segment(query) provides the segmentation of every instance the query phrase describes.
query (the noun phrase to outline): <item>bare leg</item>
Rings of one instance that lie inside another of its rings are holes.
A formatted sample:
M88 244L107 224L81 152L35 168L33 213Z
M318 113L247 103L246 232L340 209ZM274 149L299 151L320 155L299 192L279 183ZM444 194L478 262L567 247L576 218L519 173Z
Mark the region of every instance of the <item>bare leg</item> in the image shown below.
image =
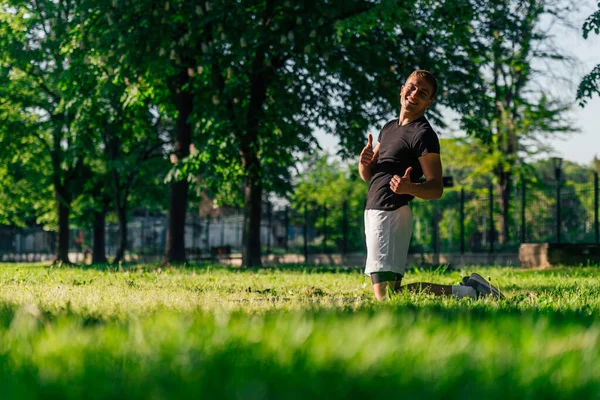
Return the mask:
M391 281L387 282L382 282L373 284L373 289L375 297L379 302L385 300L387 294L388 286L393 289L394 292L398 292L401 288L400 281Z
M381 302L381 301L385 300L387 294L387 290L388 282L379 282L381 283L377 283L373 284L373 289L376 300Z

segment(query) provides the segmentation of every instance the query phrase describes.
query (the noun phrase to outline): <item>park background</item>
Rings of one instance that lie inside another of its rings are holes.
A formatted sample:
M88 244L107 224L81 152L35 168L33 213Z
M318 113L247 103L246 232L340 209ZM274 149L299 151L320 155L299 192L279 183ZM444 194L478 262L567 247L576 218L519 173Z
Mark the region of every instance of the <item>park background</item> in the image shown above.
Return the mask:
M265 255L298 254L307 262L313 254L364 254L363 211L367 186L356 175L356 160L368 132L376 134L383 123L398 115L398 91L407 75L416 68L430 69L439 79L440 91L429 116L441 138L444 172L452 181L440 202L413 201L415 220L411 254L499 254L516 265L521 243L598 244L598 136L594 113L598 109L597 84L600 49L594 3L561 1L449 1L299 4L273 2L241 3L232 9L226 3L94 1L4 2L2 20L1 155L0 252L4 260L53 260L57 262L183 261L210 259L223 254L245 266L263 265Z
M416 399L597 398L600 391L600 309L598 225L598 130L600 67L600 8L593 2L558 0L319 0L303 2L272 0L199 1L163 0L0 0L0 255L0 385L2 399L163 399L200 398L247 399L361 399L375 397ZM385 302L374 301L369 277L357 266L364 255L362 217L367 185L357 177L357 158L368 136L398 114L398 91L409 73L418 67L433 71L441 87L429 117L440 136L447 187L440 201L414 201L415 227L404 284L423 282L421 291L389 293ZM474 271L500 288L505 298L458 298L428 294L427 282L455 286ZM524 265L514 256L526 246L545 247L550 266ZM577 258L555 258L572 248Z

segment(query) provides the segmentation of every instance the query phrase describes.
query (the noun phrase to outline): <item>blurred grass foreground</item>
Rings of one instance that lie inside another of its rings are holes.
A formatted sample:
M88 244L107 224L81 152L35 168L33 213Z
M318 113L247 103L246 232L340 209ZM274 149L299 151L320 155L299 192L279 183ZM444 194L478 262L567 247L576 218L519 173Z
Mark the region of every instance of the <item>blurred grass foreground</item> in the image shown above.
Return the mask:
M436 298L423 294L401 294L382 304L373 302L367 278L358 270L302 267L244 270L212 266L165 269L148 265L123 270L80 268L51 268L38 265L0 265L0 399L107 399L169 399L192 398L258 399L439 398L449 399L566 398L599 398L600 390L599 270L593 267L522 270L511 268L475 268L469 271L413 270L406 275L406 283L422 281L456 284L466 272L478 272L493 279L508 296L504 301Z

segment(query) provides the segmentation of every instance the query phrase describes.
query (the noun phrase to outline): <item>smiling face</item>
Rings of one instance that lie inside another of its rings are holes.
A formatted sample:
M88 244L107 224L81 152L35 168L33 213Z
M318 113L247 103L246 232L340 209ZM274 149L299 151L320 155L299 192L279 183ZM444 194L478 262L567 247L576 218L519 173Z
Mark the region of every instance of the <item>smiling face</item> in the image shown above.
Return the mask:
M423 114L428 107L433 103L433 98L434 90L430 84L423 78L416 75L411 75L401 89L400 98L401 106L405 111L416 114Z

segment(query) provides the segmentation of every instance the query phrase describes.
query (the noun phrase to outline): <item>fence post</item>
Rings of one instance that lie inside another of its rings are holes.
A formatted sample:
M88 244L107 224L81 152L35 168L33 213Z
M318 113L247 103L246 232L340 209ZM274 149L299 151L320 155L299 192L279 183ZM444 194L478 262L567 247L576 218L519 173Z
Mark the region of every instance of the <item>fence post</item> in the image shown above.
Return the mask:
M326 254L327 252L327 206L325 202L323 205L323 238L324 236L323 243L323 253Z
M594 171L594 202L595 236L595 243L600 245L600 234L599 211L599 176L598 172Z
M560 190L561 188L560 175L557 175L556 192L556 223L557 239L557 243L560 244L561 242L561 201Z
M284 239L285 237L284 243L284 247L286 254L288 251L289 227L289 206L286 206L284 213L284 226L285 232Z
M208 253L209 254L211 254L210 247L210 217L211 216L207 215L205 221L206 236L205 240L206 250Z
M271 254L271 243L272 223L272 207L271 203L267 198L267 204L268 222L267 243L267 254Z
M144 250L144 244L145 235L144 237L145 231L145 216L142 216L141 219L141 233L140 238L141 236L140 244L141 242L141 247L140 254L142 255L142 259L145 253ZM92 242L92 247L93 245L93 240ZM93 236L89 236L92 237L93 239Z
M440 262L439 253L440 253L439 244L439 237L438 214L438 200L434 200L433 222L433 247L434 253L433 264L437 266Z
M321 209L319 204L313 201L312 205L313 209L312 216L313 218L312 223L314 235L313 239L319 236L321 232L318 228L318 224L320 216ZM315 250L316 252L316 247Z
M307 203L305 203L304 206L304 258L305 264L308 264L308 218Z
M158 246L158 242L160 239L159 237L160 227L157 233L156 226L156 220L153 219L152 222L152 256L157 256L159 252ZM109 224L109 229L106 229L106 233L109 233L110 226ZM106 244L109 241L105 241ZM105 238L106 240L106 236L105 234Z
M342 225L343 233L342 250L342 254L345 255L347 254L347 242L348 220L348 205L347 200L344 200L343 205L343 218Z
M526 233L527 229L526 224L526 216L525 212L526 208L526 182L524 177L522 175L521 180L521 243L525 243L526 241Z
M197 214L193 213L190 216L190 218L192 226L192 243L190 247L190 258L192 258L197 255L196 252L197 233L196 220L196 215ZM142 242L143 244L143 240L142 238Z
M223 247L224 247L225 240L224 238L225 222L222 213L220 214L221 226L221 235L220 246Z
M236 229L236 246L239 246L240 252L243 246L241 242L241 231L243 224L243 215L242 213L238 208L237 213L237 220L239 220L235 223Z
M461 254L464 254L465 250L465 239L464 235L465 235L464 231L465 215L464 211L465 199L465 195L464 188L461 188L460 199L460 250Z
M494 214L493 205L494 207L493 200L493 186L494 185L490 184L489 189L489 209L490 231L489 239L490 243L490 253L494 253L494 235L495 231L494 224Z

